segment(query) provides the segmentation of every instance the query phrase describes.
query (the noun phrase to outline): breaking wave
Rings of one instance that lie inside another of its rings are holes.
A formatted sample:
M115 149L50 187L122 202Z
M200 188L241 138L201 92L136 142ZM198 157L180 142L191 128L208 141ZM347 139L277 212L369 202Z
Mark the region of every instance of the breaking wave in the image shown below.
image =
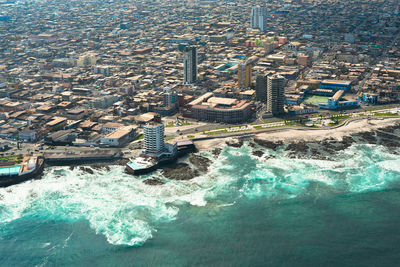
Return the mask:
M181 205L205 206L216 209L232 206L241 198L266 198L272 200L288 199L307 195L333 193L355 193L370 190L383 190L400 179L400 162L397 155L389 153L382 147L370 145L353 145L330 160L322 160L291 158L286 157L284 151L276 152L263 149L264 156L258 158L252 155L252 148L246 144L241 148L224 147L217 159L206 151L199 154L213 160L208 172L189 181L170 181L157 172L147 176L135 177L125 174L123 166L112 166L107 169L92 169L93 175L80 168L56 167L46 169L43 179L30 181L14 186L0 189L0 223L8 223L26 216L42 216L64 221L87 220L94 231L105 236L109 243L117 245L140 246L151 237L159 224L176 220ZM149 177L156 177L167 183L163 185L154 186L144 184L142 180Z

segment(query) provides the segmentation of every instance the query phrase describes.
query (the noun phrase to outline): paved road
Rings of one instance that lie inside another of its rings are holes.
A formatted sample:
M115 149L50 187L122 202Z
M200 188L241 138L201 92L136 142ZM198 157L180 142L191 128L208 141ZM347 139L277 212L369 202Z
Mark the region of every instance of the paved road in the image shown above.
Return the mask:
M255 131L260 132L264 130L270 130L274 128L280 129L289 128L295 128L295 126L286 125L289 121L291 124L294 120L283 120L279 121L271 121L263 123L255 124L231 125L227 125L215 123L197 123L190 127L182 126L184 130L177 132L179 128L175 127L171 127L170 133L168 134L167 138L176 138L187 137L188 135L192 135L196 138L204 138L215 135L219 136L247 134ZM15 147L10 150L2 153L7 155L16 154L24 154L50 152L64 152L69 151L77 153L83 152L84 153L94 153L99 148L77 147L67 147L63 146L50 149L44 145L42 150L38 150L38 144L22 143L20 151L16 148L16 142L14 141L4 140L9 142L15 146ZM377 110L363 110L353 113L337 113L333 115L351 115L350 116L351 119L356 119L361 117L372 116L377 112L382 113L386 113L388 112L400 114L400 110L399 106L394 108L389 108ZM318 115L309 119L315 124L323 126L324 125L323 120L329 120L332 116L332 115L324 116L318 116ZM141 145L132 145L138 141L128 144L125 148L107 148L107 150L114 152L129 152L129 147L136 147L137 150ZM275 118L270 120L277 120Z

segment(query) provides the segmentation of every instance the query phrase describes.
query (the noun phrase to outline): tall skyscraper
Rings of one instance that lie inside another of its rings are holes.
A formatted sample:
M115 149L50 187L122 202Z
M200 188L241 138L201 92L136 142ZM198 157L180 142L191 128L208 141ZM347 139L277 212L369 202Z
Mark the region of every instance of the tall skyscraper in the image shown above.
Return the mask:
M258 74L256 78L256 87L255 85L256 93L256 100L259 101L266 102L267 100L267 75L265 74Z
M266 7L254 6L252 7L251 16L251 28L255 29L259 29L261 32L265 32L266 31L267 23L267 12Z
M164 125L161 123L151 123L144 126L144 134L145 152L148 154L153 154L157 155L161 153L165 148L164 139Z
M270 112L274 115L279 115L283 113L284 113L284 79L282 76L278 75L272 75L267 77L267 112Z
M197 48L194 46L188 46L184 48L184 83L187 84L191 84L197 81L197 61L198 63L197 54Z
M248 62L243 63L240 63L238 67L238 87L241 88L247 88L251 86L252 72L252 67L251 63L247 61Z

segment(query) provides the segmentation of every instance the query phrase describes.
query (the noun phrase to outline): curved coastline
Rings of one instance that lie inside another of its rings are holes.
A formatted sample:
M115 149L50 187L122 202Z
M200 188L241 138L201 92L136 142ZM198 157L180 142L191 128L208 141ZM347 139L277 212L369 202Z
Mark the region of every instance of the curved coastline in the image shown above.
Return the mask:
M328 128L287 127L268 129L256 132L230 135L213 136L206 138L193 139L195 142L197 148L201 150L206 150L211 149L217 145L221 144L232 138L242 138L246 139L250 138L254 138L275 143L283 142L285 143L312 142L321 142L328 139L333 139L339 141L343 141L347 136L364 132L371 132L391 127L395 127L400 128L400 118L396 117L397 118L356 118L348 120L339 125Z

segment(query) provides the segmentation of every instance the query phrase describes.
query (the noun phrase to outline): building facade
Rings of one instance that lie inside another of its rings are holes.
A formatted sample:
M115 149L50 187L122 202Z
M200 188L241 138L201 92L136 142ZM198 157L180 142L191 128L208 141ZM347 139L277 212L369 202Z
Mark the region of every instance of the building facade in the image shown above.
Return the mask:
M175 92L166 92L168 93L164 93L163 98L163 106L166 107L173 107L177 106L178 102L178 94Z
M267 22L266 17L267 19L267 14L266 7L254 6L252 7L251 16L251 28L255 29L259 29L261 32L265 32L266 30Z
M340 90L344 90L345 92L351 89L352 85L352 82L350 81L338 80L324 80L319 84L319 88L322 89L327 89L332 90L335 92Z
M198 120L214 122L231 123L239 123L244 122L249 120L252 115L251 106L251 102L244 100L239 100L231 98L214 97L212 92L205 94L197 99L188 104L190 107L192 117Z
M255 86L256 92L256 100L259 101L266 102L267 100L267 75L263 74L259 74L256 78L256 88Z
M251 86L252 72L252 65L248 62L244 63L240 63L238 67L238 87L241 88L247 88Z
M145 126L144 127L144 133L145 153L148 154L153 154L157 155L162 153L163 152L165 148L164 139L164 125L161 123L150 123Z
M193 46L188 46L184 48L184 83L187 84L191 84L196 82L197 80L197 76L198 72L197 67L197 47Z
M282 76L278 75L271 75L273 76L268 76L267 81L267 112L271 113L274 115L279 115L284 113L284 79Z

